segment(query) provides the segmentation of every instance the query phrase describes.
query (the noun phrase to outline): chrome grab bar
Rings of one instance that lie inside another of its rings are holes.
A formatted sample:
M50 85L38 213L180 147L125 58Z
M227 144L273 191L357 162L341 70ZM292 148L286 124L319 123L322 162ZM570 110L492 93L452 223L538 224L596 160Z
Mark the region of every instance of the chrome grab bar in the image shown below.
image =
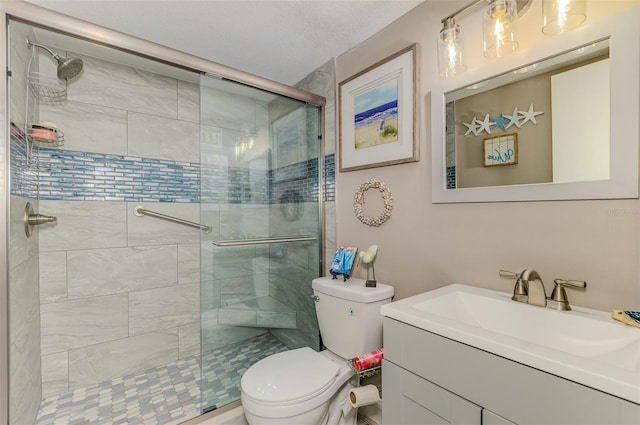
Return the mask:
M310 241L317 240L317 237L313 236L305 235L298 235L294 236L270 237L247 239L229 240L213 241L213 245L221 247L241 246L252 245L265 244L269 244L285 242L291 242Z
M134 214L139 217L147 215L180 224L200 229L206 233L210 233L212 229L210 225L198 223L178 218L164 214L152 211L145 209L141 206L136 206L134 209Z

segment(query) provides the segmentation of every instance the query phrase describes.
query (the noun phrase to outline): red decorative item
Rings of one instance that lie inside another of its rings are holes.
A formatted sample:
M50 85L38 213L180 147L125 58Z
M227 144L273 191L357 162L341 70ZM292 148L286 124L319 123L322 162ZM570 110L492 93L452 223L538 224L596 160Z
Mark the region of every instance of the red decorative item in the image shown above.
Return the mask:
M352 359L352 363L354 367L357 371L362 371L379 365L384 357L383 350L384 349L380 348L371 352L358 356Z

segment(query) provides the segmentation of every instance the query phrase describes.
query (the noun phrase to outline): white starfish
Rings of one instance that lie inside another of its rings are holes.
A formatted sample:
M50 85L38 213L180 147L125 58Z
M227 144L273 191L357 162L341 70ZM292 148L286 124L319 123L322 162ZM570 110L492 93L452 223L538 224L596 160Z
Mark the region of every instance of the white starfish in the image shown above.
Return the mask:
M528 111L524 112L525 111L519 111L524 121L520 124L524 124L530 121L534 123L534 124L538 124L537 123L535 116L543 114L543 112L534 112L534 107L533 102L529 107Z
M466 133L464 134L465 136L470 134L471 132L475 136L477 136L479 127L478 122L475 117L474 117L470 124L466 124L468 123L463 123L468 129Z
M481 129L477 132L479 133L483 131L483 130L487 132L487 134L491 134L491 128L495 123L491 121L490 120L490 115L488 114L487 113L483 121L477 121L478 124L480 124Z
M504 115L504 118L508 119L509 123L506 125L506 129L510 128L514 124L517 128L521 128L521 124L520 120L521 118L519 114L519 112L517 106L514 110L512 115Z

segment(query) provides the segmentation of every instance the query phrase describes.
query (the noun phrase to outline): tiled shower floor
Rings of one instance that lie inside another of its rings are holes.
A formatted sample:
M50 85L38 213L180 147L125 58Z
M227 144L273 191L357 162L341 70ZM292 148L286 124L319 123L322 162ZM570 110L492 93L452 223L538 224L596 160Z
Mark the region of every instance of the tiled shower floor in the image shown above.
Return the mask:
M137 425L163 425L175 423L197 416L201 413L200 404L201 399L200 388L201 377L199 355L194 355L184 359L140 373L118 378L63 394L46 398L42 401L36 425L116 425L120 424ZM207 353L203 359L204 374L203 389L204 404L221 406L238 399L240 395L240 379L245 370L253 363L267 356L288 349L282 343L268 333L257 337Z

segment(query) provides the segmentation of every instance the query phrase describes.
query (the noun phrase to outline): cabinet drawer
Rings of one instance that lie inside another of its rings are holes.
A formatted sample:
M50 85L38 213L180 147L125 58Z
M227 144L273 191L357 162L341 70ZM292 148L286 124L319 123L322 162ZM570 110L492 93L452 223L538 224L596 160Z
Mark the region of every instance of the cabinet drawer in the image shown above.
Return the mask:
M501 417L488 410L484 409L482 412L482 424L485 425L516 425L516 424Z
M423 425L448 424L472 425L481 423L481 408L474 404L422 378L384 359L383 364L383 421L384 425L401 424L419 424Z

